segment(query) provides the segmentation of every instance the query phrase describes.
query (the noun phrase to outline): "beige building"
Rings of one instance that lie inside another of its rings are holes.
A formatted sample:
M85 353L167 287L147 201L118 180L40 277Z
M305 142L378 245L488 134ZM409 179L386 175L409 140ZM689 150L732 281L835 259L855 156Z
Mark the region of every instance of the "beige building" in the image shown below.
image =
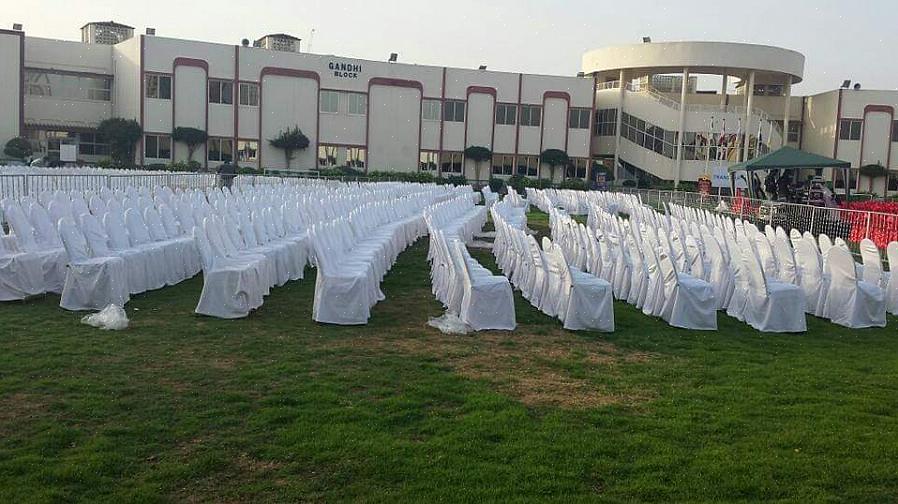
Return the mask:
M792 87L803 79L805 58L797 52L769 46L711 42L650 43L593 50L584 54L579 76L552 76L376 61L300 52L300 40L287 34L268 34L249 44L230 45L146 35L133 36L133 28L112 21L84 25L81 42L29 37L19 30L0 30L0 144L17 135L31 139L40 156L58 156L61 144L76 144L80 160L91 163L108 156L108 147L95 129L107 117L136 119L144 131L137 161L146 165L186 161L187 147L171 142L172 129L183 125L205 130L210 138L194 159L211 168L231 158L246 166L285 170L284 156L267 142L285 128L300 127L310 140L310 148L298 153L290 169L308 170L347 165L361 170L436 171L475 178L518 174L547 178L549 168L540 164L539 154L548 149L563 149L572 159L571 166L555 175L590 179L601 162L621 180L642 173L673 182L694 181L714 164L732 162L777 148L786 141L795 147L848 160L856 167L875 163L898 170L890 149L898 137L894 114L898 92L842 89L813 96L793 96ZM463 157L464 149L480 145L493 151L493 161L479 166ZM861 190L886 191L886 178L857 177L852 183ZM720 79L718 89L701 90L696 77ZM722 139L748 138L723 146Z

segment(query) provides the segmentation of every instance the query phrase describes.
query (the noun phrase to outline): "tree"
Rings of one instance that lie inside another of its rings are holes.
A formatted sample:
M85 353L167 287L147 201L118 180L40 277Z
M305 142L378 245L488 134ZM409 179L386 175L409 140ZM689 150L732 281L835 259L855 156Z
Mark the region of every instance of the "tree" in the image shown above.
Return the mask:
M492 153L490 149L482 146L469 146L464 151L464 157L473 160L475 163L475 180L481 180L480 173L480 164L483 162L492 160Z
M310 143L308 137L302 132L298 126L283 130L274 138L268 140L271 146L284 151L287 168L289 171L291 162L293 160L295 151L306 149Z
M115 118L111 118L102 121L97 129L99 135L109 143L111 157L119 166L133 166L134 162L134 150L137 143L141 138L143 134L142 128L134 119Z
M550 180L554 181L554 177L555 169L559 166L566 166L570 163L570 159L568 155L565 151L558 149L546 149L540 155L540 162L548 165L550 169Z
M186 144L188 148L188 161L189 163L193 161L193 153L198 146L206 143L208 136L205 131L191 127L176 127L172 134L172 140Z
M16 137L9 140L6 144L4 150L4 154L12 158L24 160L33 154L33 150L29 141L22 137Z

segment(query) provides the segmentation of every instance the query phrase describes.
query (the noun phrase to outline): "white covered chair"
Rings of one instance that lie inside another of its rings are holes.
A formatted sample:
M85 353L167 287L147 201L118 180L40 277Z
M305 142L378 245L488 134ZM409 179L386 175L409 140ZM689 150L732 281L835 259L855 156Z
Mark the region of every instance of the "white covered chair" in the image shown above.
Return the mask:
M17 251L27 253L40 259L43 278L41 286L43 292L62 293L66 275L66 266L68 262L65 249L53 247L46 241L38 242L35 235L35 230L26 217L17 201L7 201L3 204L6 219L15 237Z
M494 275L470 257L463 243L459 240L453 240L448 244L451 257L457 270L460 274L463 286L463 294L459 313L459 317L475 331L488 330L514 330L516 326L513 291L507 277Z
M262 306L265 290L259 281L259 274L248 263L230 260L226 257L215 252L203 226L194 226L193 235L203 266L203 288L195 312L202 315L226 319L233 319L245 317L253 310Z
M87 242L71 217L63 217L59 223L59 230L69 261L65 282L60 303L61 308L73 311L88 310L100 310L111 304L123 307L129 300L129 290L124 260L120 257L111 257L91 256Z
M863 238L860 243L860 252L863 263L862 274L863 281L881 287L885 287L886 283L882 265L882 259L878 248L874 242L868 238Z
M7 301L22 300L28 297L44 293L44 278L41 258L36 255L8 250L4 242L4 237L0 231L0 301Z
M886 303L884 291L878 286L865 281L858 280L854 261L850 253L840 247L833 247L829 252L827 263L827 270L829 278L829 286L824 311L825 317L830 319L833 323L851 328L882 327L886 326Z
M892 241L887 245L887 254L890 270L886 287L887 310L892 314L898 316L898 242Z
M800 275L800 285L806 297L806 312L819 317L824 317L823 309L828 288L824 274L822 258L812 237L802 237L797 243L795 250L795 257Z
M712 286L707 282L684 273L678 273L672 259L669 247L664 247L658 258L663 281L664 293L664 304L661 315L664 320L674 327L697 330L717 330L717 323L716 303Z
M806 301L804 293L799 286L773 280L768 277L756 255L750 248L743 248L741 252L748 289L744 314L745 320L749 325L762 332L806 332ZM760 235L765 241L766 236Z
M611 284L606 281L572 267L567 262L559 246L550 244L550 250L546 255L547 260L554 262L556 267L560 273L561 293L559 297L558 314L566 330L595 330L605 332L614 332L613 292Z

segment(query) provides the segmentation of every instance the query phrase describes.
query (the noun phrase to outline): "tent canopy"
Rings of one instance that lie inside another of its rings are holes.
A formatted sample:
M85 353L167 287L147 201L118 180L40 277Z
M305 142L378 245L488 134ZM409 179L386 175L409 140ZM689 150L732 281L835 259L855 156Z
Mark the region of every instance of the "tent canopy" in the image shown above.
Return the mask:
M850 162L839 160L802 151L788 146L785 146L777 150L751 160L731 166L728 171L732 173L740 171L752 172L758 170L791 169L836 168L850 168Z

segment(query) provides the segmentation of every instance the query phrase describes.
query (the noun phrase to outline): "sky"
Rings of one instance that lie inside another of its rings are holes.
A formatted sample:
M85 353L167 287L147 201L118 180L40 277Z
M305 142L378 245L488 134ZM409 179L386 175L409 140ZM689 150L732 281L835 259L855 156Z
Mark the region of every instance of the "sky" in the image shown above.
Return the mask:
M743 1L643 0L628 2L605 0L455 0L447 1L413 0L255 0L251 1L175 0L34 0L7 2L0 11L0 28L10 28L13 23L23 23L26 35L79 41L81 26L88 21L109 19L131 25L141 34L146 27L155 27L157 35L232 44L269 33L286 32L302 38L302 51L384 61L391 52L398 52L401 62L475 68L483 63L493 70L574 76L580 69L581 55L589 49L640 42L644 35L656 41L707 40L769 44L799 51L806 56L805 80L793 89L795 94L810 94L837 88L845 78L862 84L865 89L898 89L898 28L898 0L759 0Z

